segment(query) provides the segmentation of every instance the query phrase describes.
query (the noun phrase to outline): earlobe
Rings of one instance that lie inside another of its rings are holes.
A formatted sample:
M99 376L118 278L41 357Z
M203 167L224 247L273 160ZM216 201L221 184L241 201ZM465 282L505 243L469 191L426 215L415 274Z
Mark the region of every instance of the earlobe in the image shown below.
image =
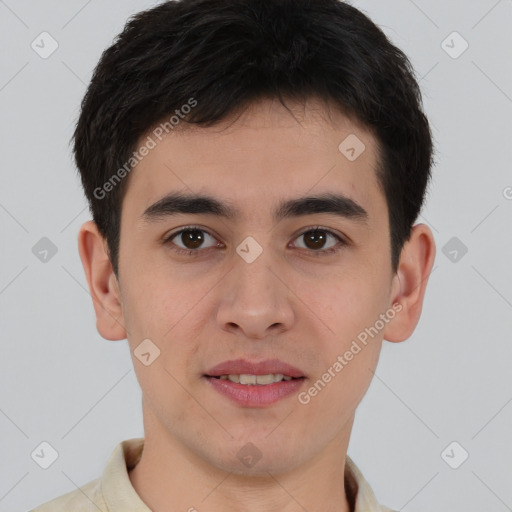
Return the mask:
M401 309L386 327L383 338L392 342L404 341L412 335L420 319L428 279L431 273L435 257L436 250L434 238L429 227L424 224L418 224L413 226L410 239L405 243L401 254L399 266L393 282L391 299L390 304L399 304Z
M95 311L97 330L103 338L114 341L126 338L120 292L118 283L108 256L106 241L100 234L96 225L93 221L88 221L81 226L78 237L78 246L80 256L84 269Z

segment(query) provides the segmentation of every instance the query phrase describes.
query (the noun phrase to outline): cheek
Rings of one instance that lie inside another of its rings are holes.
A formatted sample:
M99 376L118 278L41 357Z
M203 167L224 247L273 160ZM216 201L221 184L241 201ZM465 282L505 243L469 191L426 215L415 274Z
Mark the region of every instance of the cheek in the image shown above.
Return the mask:
M123 312L127 323L127 327L131 334L142 335L149 338L153 337L157 340L164 338L174 327L178 328L180 320L192 310L199 299L195 296L201 293L197 286L192 288L185 283L179 277L167 276L156 266L148 262L145 269L133 272L123 283Z
M307 407L312 407L310 417L316 417L320 421L326 421L326 416L336 425L341 425L352 416L367 390L378 362L382 340L378 337L370 338L364 344L355 337L348 336L344 338L339 337L326 348L318 373L313 376L302 398L301 404L309 400Z
M164 381L170 377L163 368L167 368L173 375L183 374L199 348L198 344L200 323L197 325L197 318L204 318L206 302L200 299L208 292L201 286L190 286L178 277L174 278L170 277L163 279L157 270L151 272L147 271L141 272L125 285L123 289L123 312L128 333L128 339L132 354L143 340L150 339L160 350L157 361L162 366L163 376ZM134 359L134 364L141 365Z
M307 303L310 309L328 328L332 337L340 342L346 342L357 336L361 331L374 324L386 307L387 289L381 276L376 276L367 271L366 272L356 273L351 272L350 275L337 276L327 281L322 285L311 286L305 295L308 299Z
M375 276L367 271L366 275L361 274L349 276L332 283L321 294L318 289L312 299L314 311L319 311L322 322L329 327L323 343L323 352L319 374L314 377L323 381L317 386L322 389L319 403L328 404L334 415L339 415L356 407L366 391L368 387L377 364L382 344L383 329L375 330L375 326L386 307L386 287L381 276ZM326 382L325 388L321 387ZM380 327L380 322L376 325Z

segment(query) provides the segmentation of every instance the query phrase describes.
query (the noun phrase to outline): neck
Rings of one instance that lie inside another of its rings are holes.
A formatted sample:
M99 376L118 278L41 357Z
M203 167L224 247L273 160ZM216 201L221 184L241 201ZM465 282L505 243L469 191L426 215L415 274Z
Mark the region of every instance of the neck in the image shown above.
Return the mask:
M200 457L173 436L153 417L150 422L145 414L145 444L140 461L128 474L133 487L142 500L154 512L195 511L224 512L301 512L305 510L323 510L327 512L351 512L345 486L344 473L347 447L353 420L342 429L339 436L326 446L324 450L306 462L285 471L274 472L269 468L265 468L257 474L242 474L224 470Z

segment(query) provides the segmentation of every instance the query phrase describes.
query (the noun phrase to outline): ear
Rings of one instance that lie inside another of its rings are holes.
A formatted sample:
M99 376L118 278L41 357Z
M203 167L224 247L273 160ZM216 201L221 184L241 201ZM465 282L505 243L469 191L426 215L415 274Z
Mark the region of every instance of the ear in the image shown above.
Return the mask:
M78 237L78 244L79 252L86 276L96 315L96 327L102 337L111 341L126 339L126 333L119 285L108 256L108 247L106 241L99 232L96 224L92 221L88 221L81 226Z
M418 224L413 226L410 238L404 245L401 253L399 265L392 284L391 305L397 303L401 306L401 310L395 309L397 313L393 319L387 324L383 335L384 339L393 342L400 342L409 338L414 331L420 318L427 284L435 258L436 251L435 242L430 228L424 224Z

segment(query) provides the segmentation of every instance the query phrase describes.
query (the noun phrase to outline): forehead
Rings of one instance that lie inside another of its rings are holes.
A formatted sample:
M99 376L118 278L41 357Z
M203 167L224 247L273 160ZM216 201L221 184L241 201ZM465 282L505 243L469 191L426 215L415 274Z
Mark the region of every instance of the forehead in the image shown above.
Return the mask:
M170 193L178 191L192 195L206 195L233 205L241 219L257 219L270 214L283 199L334 193L342 194L364 207L372 217L380 214L387 204L376 179L377 141L363 125L348 118L336 108L326 109L325 104L312 99L304 105L286 103L293 115L276 99L265 99L251 105L239 115L230 117L211 127L184 124L157 138L151 130L140 139L139 146L151 137L155 147L132 169L123 206L131 211L130 215L141 215L150 206Z

